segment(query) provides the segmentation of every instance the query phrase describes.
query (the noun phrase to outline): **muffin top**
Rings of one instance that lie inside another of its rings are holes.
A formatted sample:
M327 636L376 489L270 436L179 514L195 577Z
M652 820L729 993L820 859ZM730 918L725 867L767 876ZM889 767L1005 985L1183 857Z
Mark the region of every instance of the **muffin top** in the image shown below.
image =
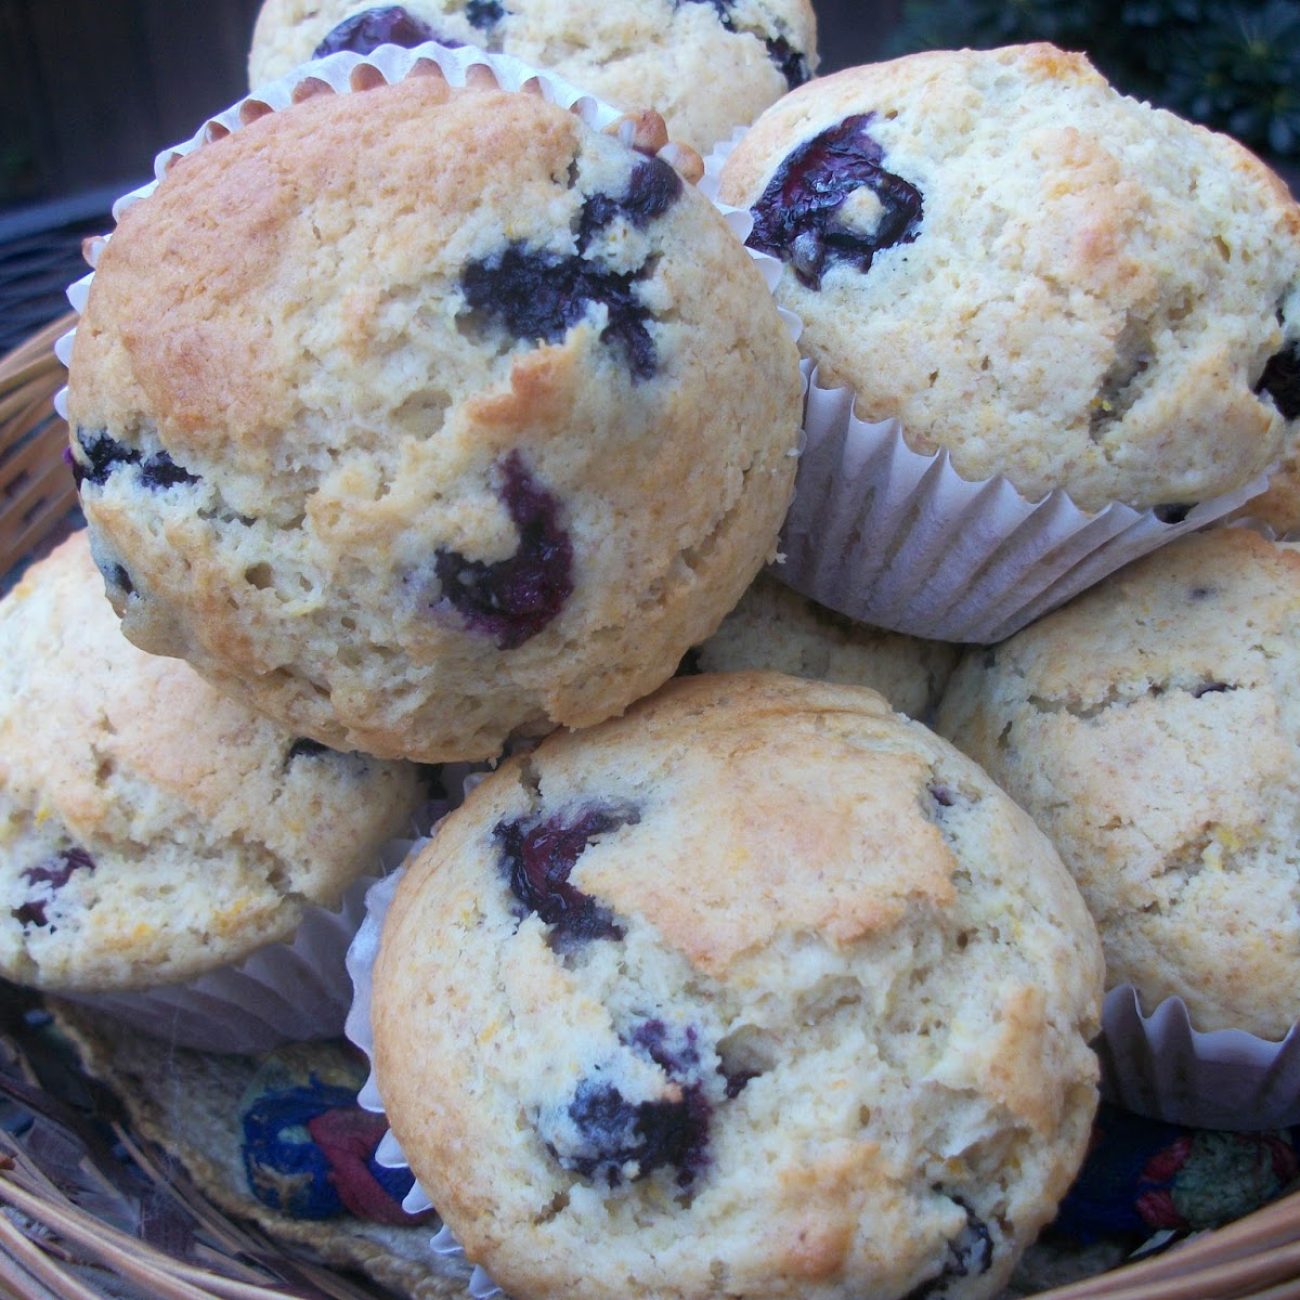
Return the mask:
M756 673L680 678L618 720L582 733L558 735L496 771L449 817L400 885L385 924L372 989L376 1080L395 1135L419 1180L467 1251L507 1293L534 1296L903 1296L933 1285L950 1297L993 1295L1066 1188L1081 1158L1095 1104L1096 1062L1086 1043L1097 1027L1101 981L1100 949L1083 904L1047 840L976 766L869 690Z
M1300 860L1300 548L1272 543L1246 530L1224 529L1190 536L1133 565L995 649L971 652L954 675L940 710L939 729L984 766L1046 831L1077 880L1103 936L1109 985L1134 984L1147 1011L1167 996L1182 996L1198 1029L1240 1028L1268 1038L1284 1035L1300 1014L1300 923L1294 903Z
M859 623L814 602L765 573L759 576L715 634L694 652L698 667L706 673L766 669L799 677L868 687L883 694L894 709L912 718L927 719L937 704L960 651L955 645L916 638Z
M299 739L213 690L182 662L143 654L122 637L83 533L77 533L28 573L0 604L0 884L6 903L0 910L0 973L18 982L55 990L98 991L144 987L191 978L291 934L307 904L333 906L356 877L376 869L383 841L408 831L423 794L418 768L332 752Z
M182 157L152 196L129 208L101 256L73 349L68 400L82 501L125 633L146 650L185 657L209 679L296 731L336 748L431 761L493 757L510 733L597 722L655 688L732 607L772 549L792 488L800 397L797 354L760 275L714 208L660 159L642 155L534 95L451 90L440 77L413 75L396 85L306 100Z
M853 387L862 419L901 419L907 443L922 453L946 447L959 474L974 481L1001 473L1032 500L1060 486L1085 510L1120 501L1139 508L1193 504L1241 485L1267 468L1300 415L1294 401L1300 321L1300 210L1279 179L1238 143L1115 93L1085 59L1044 44L989 51L929 52L816 80L769 109L734 152L722 176L722 198L755 212L750 244L786 262L777 298L806 322L800 346L821 366L821 383Z
M355 0L265 0L257 19L249 59L249 80L253 88L281 75L305 60L347 48L365 54L385 42L409 47L429 39L505 53L555 73L611 103L631 109L653 107L664 116L673 139L705 153L739 127L748 124L787 91L806 82L817 65L815 16L809 0L467 0L407 0L402 6L368 6Z

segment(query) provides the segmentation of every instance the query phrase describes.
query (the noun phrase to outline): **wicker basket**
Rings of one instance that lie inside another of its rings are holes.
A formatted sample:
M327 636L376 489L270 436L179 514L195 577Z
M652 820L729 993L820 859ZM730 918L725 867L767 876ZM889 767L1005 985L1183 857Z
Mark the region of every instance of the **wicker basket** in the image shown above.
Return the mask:
M22 990L0 984L0 1090L28 1114L36 1113L78 1147L86 1187L69 1189L67 1177L53 1176L40 1157L51 1144L27 1144L0 1130L0 1296L86 1300L125 1294L169 1298L319 1296L346 1300L390 1294L334 1272L215 1209L170 1158L133 1134L129 1118L105 1088L84 1077L64 1081L106 1117L120 1150L114 1155L103 1138L34 1064L22 1031L35 1000ZM64 456L67 426L53 414L50 401L65 377L50 348L74 321L70 316L50 325L0 362L0 574L10 575L72 527L76 493ZM1300 1192L1295 1192L1217 1232L1206 1233L1146 1260L1042 1293L1054 1300L1207 1300L1211 1297L1300 1297ZM103 1220L97 1189L112 1181L124 1151L135 1175L185 1228L175 1249L166 1251Z

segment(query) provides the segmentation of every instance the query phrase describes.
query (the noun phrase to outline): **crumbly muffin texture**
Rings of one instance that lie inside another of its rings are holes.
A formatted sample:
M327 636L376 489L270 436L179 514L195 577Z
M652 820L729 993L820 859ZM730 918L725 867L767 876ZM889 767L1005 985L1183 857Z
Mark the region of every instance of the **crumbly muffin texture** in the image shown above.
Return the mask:
M451 90L440 77L415 75L396 85L311 99L266 117L180 160L154 194L128 210L100 259L72 354L69 404L81 498L125 633L144 649L186 658L211 680L294 730L335 748L432 761L494 757L510 734L595 723L656 688L717 624L771 554L792 488L800 399L797 354L759 274L712 206L669 167L532 95Z
M1225 529L1188 537L1132 566L995 649L971 652L955 673L940 710L939 729L979 762L1041 825L1074 875L1102 933L1110 986L1133 984L1147 1010L1171 995L1184 999L1197 1029L1239 1028L1271 1039L1285 1035L1300 1014L1300 919L1295 906L1300 856L1300 547L1273 543L1247 530Z
M805 321L801 347L820 365L822 383L853 387L862 419L900 418L908 445L923 453L946 447L959 474L974 481L1002 473L1031 500L1062 487L1086 510L1118 501L1171 514L1242 485L1265 470L1300 426L1300 210L1281 181L1238 143L1115 93L1083 57L1035 44L992 51L929 52L811 82L767 111L733 154L722 176L722 198L755 212L750 244L786 262L777 298Z
M409 47L429 39L505 53L565 78L613 104L630 109L653 107L664 116L673 139L705 153L795 87L807 81L817 66L815 16L809 0L408 0L401 6L368 6L355 0L265 0L257 19L249 59L249 79L253 87L289 72L298 63L346 48L365 54L385 42Z
M912 718L928 720L958 659L959 646L899 634L856 622L803 596L766 573L760 575L723 622L715 635L694 650L695 663L702 672L726 672L765 669L799 677L867 687L884 695L894 709Z
M244 707L222 697L182 662L143 654L123 638L82 532L31 569L0 607L0 974L45 989L84 992L142 988L197 976L291 934L307 905L334 906L353 879L377 868L384 841L411 831L413 814L425 796L418 768L332 752L294 737Z
M681 678L619 720L581 734L557 735L489 777L447 822L401 884L386 921L372 989L376 1079L396 1138L446 1222L507 1293L534 1296L989 1297L1003 1285L1017 1254L1050 1216L1081 1161L1095 1105L1096 1060L1086 1044L1097 1027L1102 972L1099 945L1081 900L1047 840L976 766L869 690L758 673Z

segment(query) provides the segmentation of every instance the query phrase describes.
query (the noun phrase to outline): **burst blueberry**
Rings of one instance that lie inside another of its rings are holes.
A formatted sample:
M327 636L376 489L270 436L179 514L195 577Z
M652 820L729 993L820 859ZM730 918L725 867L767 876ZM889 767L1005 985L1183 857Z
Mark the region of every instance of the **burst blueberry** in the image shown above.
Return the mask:
M488 30L504 19L505 11L499 0L468 0L466 7L466 15L471 25L479 30Z
M942 1295L950 1281L985 1274L992 1266L994 1247L991 1234L986 1223L980 1219L963 1199L954 1195L951 1199L966 1213L966 1223L954 1238L947 1243L947 1257L941 1273L908 1293L904 1300L928 1300Z
M469 309L506 328L515 339L556 343L588 313L592 304L605 305L608 321L600 337L603 342L620 345L635 380L650 379L658 369L655 347L646 325L652 314L635 297L636 274L613 272L581 257L534 249L516 241L500 253L465 266L460 283Z
M124 465L138 464L141 458L139 452L114 439L104 430L89 430L79 427L76 432L76 440L81 456L73 456L72 468L75 482L79 490L85 481L95 485L103 485L114 471Z
M542 631L557 616L573 592L573 556L571 539L559 522L559 501L532 478L518 452L511 453L499 466L499 494L520 537L516 552L505 560L491 562L471 560L449 547L437 550L434 567L443 598L466 619L472 629L495 640L501 650L515 649Z
M802 284L819 289L827 262L846 261L864 274L880 251L916 240L923 217L923 202L920 190L883 167L884 151L867 130L875 113L852 116L795 149L787 156L752 209L754 228L747 242L752 247L791 264ZM841 209L850 196L864 187L874 193L882 208L872 231L853 229L839 220Z
M793 89L809 80L811 73L805 55L793 47L784 36L763 38L768 56L781 72L789 88ZM675 7L679 8L684 3L710 3L724 28L734 33L739 31L732 16L735 0L676 0Z
M365 55L386 43L410 49L427 41L437 41L448 47L459 47L464 43L439 36L427 23L411 15L402 5L371 8L350 16L331 29L313 51L312 58L319 58L344 50Z
M598 807L587 809L569 819L559 815L545 820L524 819L498 822L493 831L512 893L525 907L570 940L621 939L624 933L609 910L568 882L573 867L595 837L638 822L640 814L633 808Z
M637 229L644 230L651 221L664 215L682 194L682 181L674 169L658 157L639 162L631 174L626 193L618 198L599 193L591 195L585 202L580 218L577 242L578 251L585 251L593 236L621 216Z
M25 869L21 874L29 885L48 885L50 895L56 894L67 885L74 871L80 870L95 871L96 864L89 854L80 848L72 848L61 851L51 858L33 867ZM46 909L50 899L31 899L12 911L12 915L22 924L46 927L49 923Z
M676 1184L685 1189L695 1181L707 1161L708 1130L711 1108L698 1084L681 1089L679 1097L630 1104L614 1085L585 1081L580 1084L567 1112L581 1140L571 1151L550 1147L551 1153L564 1168L611 1187L619 1186L625 1175L635 1182L668 1165L677 1170Z
M1300 340L1293 340L1268 360L1255 393L1269 393L1283 418L1289 421L1300 418Z

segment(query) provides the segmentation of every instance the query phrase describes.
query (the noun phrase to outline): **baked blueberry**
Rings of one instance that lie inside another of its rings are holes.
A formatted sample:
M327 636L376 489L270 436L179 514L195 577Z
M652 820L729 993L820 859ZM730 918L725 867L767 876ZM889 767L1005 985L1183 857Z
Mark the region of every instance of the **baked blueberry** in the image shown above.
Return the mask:
M72 455L72 469L78 490L87 481L95 485L103 485L111 474L120 466L140 463L140 453L111 437L106 431L78 428L76 434L76 445L82 456Z
M443 597L479 632L493 638L501 649L514 649L542 631L559 613L573 590L571 538L559 523L559 506L555 497L537 484L527 470L519 453L514 451L501 465L499 495L520 535L517 552L505 560L489 562L471 560L458 552L444 547L436 553L435 569Z
M1279 411L1287 421L1300 418L1300 341L1293 340L1269 359L1255 391L1259 393L1266 392L1271 396Z
M582 258L535 249L521 243L513 243L497 255L468 264L461 275L461 286L469 309L506 328L517 340L559 342L570 328L584 318L594 303L606 306L608 322L600 339L619 344L635 379L648 379L656 373L657 363L654 343L645 324L652 315L634 294L635 274L614 272Z
M571 940L622 939L623 932L608 909L569 883L569 876L576 862L595 837L638 822L638 811L628 808L589 808L568 820L558 815L545 820L525 819L498 822L493 831L512 892L524 906Z
M786 81L788 88L792 90L810 79L811 73L806 55L794 47L785 36L762 36L768 56L781 72ZM735 0L678 0L678 8L683 3L706 3L711 4L724 27L731 32L738 32L733 15Z
M412 15L403 6L385 6L368 9L350 16L332 28L314 49L311 57L320 58L344 50L366 55L385 43L407 48L412 48L427 41L437 41L449 47L459 47L462 43L439 35L428 24Z
M579 252L585 251L592 237L620 216L625 218L637 229L644 230L652 220L665 214L678 199L682 191L682 182L675 170L658 157L642 161L632 170L626 193L618 198L599 193L591 195L585 202L580 219L577 241Z
M796 148L787 156L752 209L754 228L747 242L752 247L790 263L802 283L818 289L827 261L845 260L865 274L879 251L916 240L924 213L920 190L883 167L884 151L868 131L874 112L850 117ZM874 193L882 208L872 230L857 229L837 219L848 197L864 187Z
M69 881L75 870L95 871L96 863L84 850L75 847L61 851L53 857L33 867L25 869L21 874L30 886L44 885L49 888L43 892L47 897L31 899L13 910L13 916L24 925L46 926L48 922L46 907L51 900Z
M681 1089L679 1096L630 1104L616 1086L587 1080L580 1084L567 1111L578 1139L568 1149L548 1144L548 1148L563 1167L612 1188L619 1186L625 1177L632 1183L646 1177L663 1165L677 1169L677 1184L684 1189L692 1184L705 1165L711 1108L698 1083Z
M501 21L505 15L504 6L497 0L468 0L466 7L466 15L471 25L477 29L487 31Z

